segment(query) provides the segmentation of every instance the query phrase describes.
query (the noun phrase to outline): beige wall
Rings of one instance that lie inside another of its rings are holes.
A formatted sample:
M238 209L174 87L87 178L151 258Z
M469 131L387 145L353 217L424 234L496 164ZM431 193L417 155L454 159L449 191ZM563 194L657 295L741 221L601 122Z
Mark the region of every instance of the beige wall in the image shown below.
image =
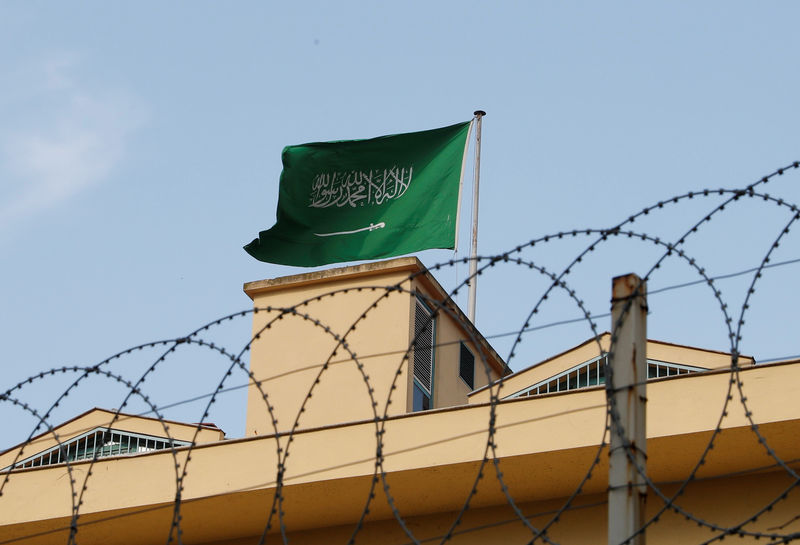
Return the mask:
M437 324L437 341L439 345L436 352L434 406L438 408L461 405L468 403L468 394L473 390L484 386L500 377L496 363L497 358L478 343L481 350L476 349L476 344L462 327L460 322L455 320L445 312L441 312ZM464 342L475 357L474 385L471 389L460 377L460 342Z
M733 526L751 516L755 506L762 506L778 497L793 481L780 471L695 483L681 496L676 505L702 519L723 526ZM522 502L517 506L528 518L530 524L537 528L548 526L547 536L552 542L567 545L596 545L606 543L607 527L607 513L604 495L582 495L571 504L574 508L566 510L554 521L555 513L565 505L567 498L538 502ZM457 545L526 544L535 534L522 523L510 506L469 509L447 543ZM647 545L702 544L720 533L691 521L669 509L646 531ZM779 531L783 534L800 531L800 521L796 516L800 501L800 489L796 488L779 504L745 529L752 532L775 533L775 527L790 523ZM403 517L404 524L412 531L415 538L423 542L439 543L456 520L458 511ZM368 522L357 534L356 543L387 545L411 543L411 539L402 529L395 518ZM289 542L307 545L326 545L330 543L346 543L357 527L353 524L328 528L287 533ZM653 492L647 498L646 517L651 518L664 503ZM252 545L252 538L216 541L215 545ZM735 543L765 543L764 539L734 536ZM677 487L669 484L661 489L665 494L674 495Z
M677 505L703 519L724 526L732 526L752 515L754 510L774 499L793 482L780 471L695 482L678 500ZM182 540L184 544L251 545L258 543L272 497L260 496L242 501L237 498L218 498L215 512L196 510L188 503L182 512L184 519ZM86 515L76 541L86 545L163 544L170 528L171 504L136 514L131 510L106 514L107 521ZM446 542L457 545L526 544L533 535L507 504L496 506L473 506L466 513L452 538ZM549 528L548 537L556 543L567 545L598 545L606 542L607 514L603 494L580 495L568 510ZM668 510L647 532L648 545L696 544L704 542L719 534ZM796 517L800 501L800 491L795 487L786 498L752 524L746 525L746 530L773 533L779 525L782 535L800 531L800 521ZM415 539L438 543L456 519L458 509L425 514L401 513L404 524L413 532ZM412 542L390 513L387 519L369 516L357 536L356 543L383 545L398 545ZM316 545L347 542L357 525L353 521L344 524L300 530L288 525L287 536L289 543ZM553 521L554 513L566 503L565 497L543 501L519 501L518 506L532 524L540 528ZM66 542L68 519L50 523L54 532L18 541L26 545L44 545ZM27 524L12 528L4 527L2 537L12 539L24 536ZM647 517L652 516L663 503L652 492L647 498ZM728 537L738 543L766 543L751 537ZM282 538L273 531L266 543L282 543ZM663 493L674 494L675 485L664 485ZM332 511L338 511L335 498L328 498ZM385 498L379 489L378 500L385 504ZM295 503L286 509L301 507ZM228 525L218 523L227 519Z
M300 429L374 419L373 402L378 416L403 414L412 410L413 382L406 356L414 335L414 312L417 292L428 297L427 302L444 300L446 294L415 257L392 260L250 283L244 286L258 311L254 316L250 367L263 392L254 385L249 387L246 436L270 434L276 430L264 400L264 393L273 408L278 431L290 431L297 420ZM459 340L469 339L463 314L453 304L448 312L441 310L436 318L436 338L433 407L466 405L469 389L459 377ZM481 337L476 335L492 369L492 379L499 378L502 362ZM473 342L468 342L479 364L475 374L476 388L487 383L486 373ZM386 291L389 286L402 286L402 291ZM295 309L277 320L282 311L276 309ZM346 348L336 346L346 334ZM355 353L363 373L350 354ZM357 328L347 333L355 322Z
M388 414L402 414L407 410L407 367L402 360L409 343L409 287L407 271L390 271L379 276L332 278L323 283L291 285L265 291L249 290L256 308L289 308L311 299L307 304L297 307L298 314L288 313L277 321L280 311L259 311L254 316L253 335L257 337L252 344L250 368L271 403L281 431L292 429L305 398L311 393L298 424L302 429L374 418L373 403L378 414L383 415L392 382L399 371ZM248 391L246 436L263 435L275 432L262 394L254 385ZM403 283L406 291L386 292L382 287ZM367 318L358 323L355 330L348 334L348 329L368 310ZM376 286L381 289L355 291L366 286ZM352 355L363 365L363 375ZM346 347L337 345L345 335ZM343 290L332 296L327 295L337 290ZM368 389L373 388L372 398Z

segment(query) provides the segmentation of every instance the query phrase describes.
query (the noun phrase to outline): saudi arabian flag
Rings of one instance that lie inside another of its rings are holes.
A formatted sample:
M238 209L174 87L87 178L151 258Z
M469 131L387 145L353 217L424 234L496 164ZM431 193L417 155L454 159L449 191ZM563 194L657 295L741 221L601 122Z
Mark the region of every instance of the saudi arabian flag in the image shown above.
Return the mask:
M431 248L455 248L460 185L470 123L465 122L439 129L360 140L313 143L285 147L283 151L276 224L245 247L247 252L260 261L297 266L316 266L325 264L396 256Z

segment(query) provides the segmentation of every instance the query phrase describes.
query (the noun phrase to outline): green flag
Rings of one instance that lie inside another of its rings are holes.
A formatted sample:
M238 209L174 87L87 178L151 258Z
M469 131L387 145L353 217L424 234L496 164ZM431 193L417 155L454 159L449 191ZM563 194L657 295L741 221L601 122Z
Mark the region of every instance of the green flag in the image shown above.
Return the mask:
M438 129L360 140L312 143L286 147L283 151L276 224L246 246L244 250L260 261L299 266L314 266L332 263L397 256L429 248L455 248L460 183L470 123L465 122Z

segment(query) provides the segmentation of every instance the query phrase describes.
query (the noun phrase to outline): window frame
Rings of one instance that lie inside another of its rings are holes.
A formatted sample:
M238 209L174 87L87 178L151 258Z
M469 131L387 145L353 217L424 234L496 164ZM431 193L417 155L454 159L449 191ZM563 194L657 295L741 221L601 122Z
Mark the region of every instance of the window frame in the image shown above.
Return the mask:
M436 361L436 349L437 317L427 303L417 294L415 294L414 317L414 335L412 339L412 347L414 351L413 361L411 363L412 387L412 412L418 412L421 410L429 410L435 408L434 402ZM419 306L424 311L429 319L428 325L431 327L430 366L430 388L426 387L416 376L416 366L417 350L415 345L417 341L417 309ZM428 400L429 409L414 409L414 403L417 387Z
M589 387L602 386L605 382L606 355L598 356L556 374L503 398L504 399L511 399L519 397L534 396L551 393L573 391ZM648 380L663 378L708 371L708 369L689 365L663 361L647 358ZM587 372L586 386L580 384L581 372L585 368ZM677 371L672 374L659 375L661 369L671 369ZM649 376L652 367L657 369L657 376ZM576 387L570 387L573 372ZM591 375L594 369L595 374Z

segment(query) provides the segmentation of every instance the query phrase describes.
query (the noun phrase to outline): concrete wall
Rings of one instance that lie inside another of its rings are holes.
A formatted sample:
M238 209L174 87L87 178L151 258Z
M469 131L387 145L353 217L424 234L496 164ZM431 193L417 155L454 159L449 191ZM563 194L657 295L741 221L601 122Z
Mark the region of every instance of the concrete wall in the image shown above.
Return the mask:
M258 311L254 316L250 368L261 388L251 385L248 392L246 436L289 431L297 423L299 429L374 419L376 415L397 415L411 412L413 407L413 374L409 372L409 348L414 337L414 316L417 294L432 308L447 298L445 292L415 257L392 260L250 283L244 286ZM470 389L459 377L460 341L465 340L476 357L475 388L499 377L504 364L453 303L437 313L433 398L433 408L466 404ZM488 377L481 353L490 369ZM399 285L403 290L386 290ZM264 398L272 407L271 415Z

